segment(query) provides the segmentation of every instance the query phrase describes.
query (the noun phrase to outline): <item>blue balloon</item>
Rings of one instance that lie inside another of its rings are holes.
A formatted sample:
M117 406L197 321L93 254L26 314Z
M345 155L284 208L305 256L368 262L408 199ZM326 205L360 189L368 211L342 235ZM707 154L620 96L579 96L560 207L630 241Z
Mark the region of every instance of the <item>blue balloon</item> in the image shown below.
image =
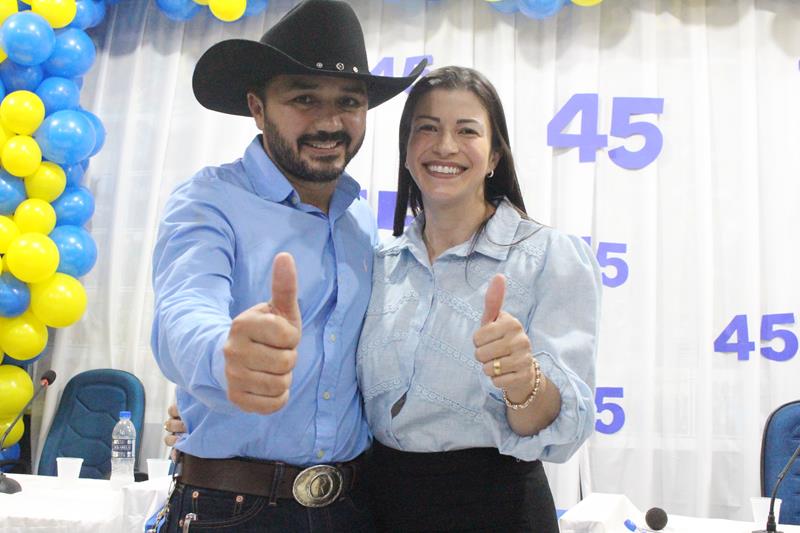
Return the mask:
M497 11L508 14L516 13L518 11L517 0L501 0L490 3L491 7Z
M90 120L95 131L96 136L95 145L90 154L90 157L93 156L101 150L105 142L106 132L105 128L101 120L93 113L82 108L81 112Z
M78 186L82 184L85 173L85 167L80 163L74 163L76 164L65 165L61 165L66 175L66 186Z
M18 279L9 272L0 274L0 316L7 317L15 317L21 315L30 306L30 291L28 285Z
M6 354L3 360L3 364L7 364L14 365L19 367L24 368L37 361L48 351L44 350L39 354L31 359L23 360L18 360Z
M25 66L18 65L12 61L7 60L0 63L0 77L5 87L6 91L11 92L21 90L35 91L44 78L44 73L41 65Z
M266 10L268 5L268 0L247 0L244 16L251 16L259 14Z
M0 168L0 214L5 215L12 215L19 204L27 198L24 181L10 174L4 170Z
M532 18L541 19L555 15L565 4L567 0L518 0L518 7L520 11L527 16Z
M0 451L0 461L15 461L20 459L21 452L19 442L10 447ZM8 472L13 469L17 465L10 464L0 468L0 471L4 472ZM0 354L0 362L2 362L2 354Z
M89 190L81 186L75 187L67 187L63 193L52 203L57 219L57 226L67 225L78 226L83 226L91 217L94 211L95 205L93 196Z
M43 80L35 92L41 99L45 107L46 116L64 109L77 109L80 104L80 90L72 79L53 76Z
M95 146L96 140L96 133L90 119L83 112L76 110L59 110L45 118L35 134L35 139L41 149L43 155L47 160L62 164L72 164L83 160L90 156Z
M201 6L192 0L156 0L156 4L164 13L170 19L178 21L185 21L191 19L201 8Z
M92 0L77 0L76 5L76 15L68 27L72 27L84 30L92 27L94 21L97 16L97 9L95 2Z
M59 249L60 258L57 271L78 278L88 273L96 263L97 255L97 248L95 242L89 233L81 227L70 225L59 225L49 235Z
M0 102L5 98L6 94L5 86L3 84L1 80L0 83Z
M55 44L55 33L47 21L41 16L32 12L20 12L7 17L0 30L0 45L7 54L10 59L18 64L28 66L40 64L46 60L53 51Z
M93 0L95 7L95 17L92 23L91 27L94 27L102 23L105 18L106 14L106 3L102 0Z
M92 67L96 54L96 48L90 37L83 30L76 28L68 28L57 33L53 51L49 58L42 64L48 74L63 77L74 77L83 75Z

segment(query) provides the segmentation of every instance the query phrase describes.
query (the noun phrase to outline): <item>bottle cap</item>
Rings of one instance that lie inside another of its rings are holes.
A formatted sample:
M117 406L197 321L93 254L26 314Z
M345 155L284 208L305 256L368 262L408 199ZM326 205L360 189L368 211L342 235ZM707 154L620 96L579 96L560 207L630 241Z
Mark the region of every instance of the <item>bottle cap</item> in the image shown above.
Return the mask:
M131 412L129 411L120 411L120 413L119 415L121 419L130 419L131 417Z

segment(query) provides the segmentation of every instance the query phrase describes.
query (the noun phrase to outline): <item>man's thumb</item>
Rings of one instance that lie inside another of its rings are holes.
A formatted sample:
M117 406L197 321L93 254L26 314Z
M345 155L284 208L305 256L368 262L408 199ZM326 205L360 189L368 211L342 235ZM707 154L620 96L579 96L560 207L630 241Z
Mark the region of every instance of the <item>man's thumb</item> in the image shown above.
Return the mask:
M297 277L295 265L293 258L289 253L281 252L274 258L272 269L272 286L271 291L272 297L270 302L274 312L282 316L295 325L299 326L301 319L297 299Z
M489 283L485 297L484 311L481 320L481 326L485 325L496 320L501 310L504 301L505 287L505 277L501 274L496 274Z

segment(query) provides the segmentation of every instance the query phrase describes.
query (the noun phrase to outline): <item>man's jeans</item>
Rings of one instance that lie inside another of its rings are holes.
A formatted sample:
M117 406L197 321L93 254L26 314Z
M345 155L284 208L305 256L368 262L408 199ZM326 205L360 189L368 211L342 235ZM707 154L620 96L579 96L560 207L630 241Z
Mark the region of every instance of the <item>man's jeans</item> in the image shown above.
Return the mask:
M326 507L316 508L307 508L292 500L278 500L276 505L270 507L268 498L195 487L178 483L170 497L166 531L171 533L184 531L187 515L193 513L196 517L189 522L188 531L195 532L205 531L258 532L374 532L374 527L372 516L368 506L368 498L363 488L351 491Z

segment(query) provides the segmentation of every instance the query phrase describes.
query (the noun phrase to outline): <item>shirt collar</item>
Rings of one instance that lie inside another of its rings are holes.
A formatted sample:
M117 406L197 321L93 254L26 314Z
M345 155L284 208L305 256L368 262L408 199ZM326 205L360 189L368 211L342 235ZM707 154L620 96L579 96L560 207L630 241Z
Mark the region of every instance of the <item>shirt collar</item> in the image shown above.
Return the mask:
M299 196L290 182L267 154L263 147L261 135L257 135L246 149L242 162L252 189L259 197L278 203L289 202L294 205L300 202ZM346 172L339 177L329 210L331 218L335 218L347 209L350 204L360 195L360 185Z
M489 220L485 228L475 245L474 251L502 262L506 259L522 218L517 210L505 197L498 206L494 214ZM424 220L424 213L420 213L401 236L384 248L383 253L388 254L397 253L406 248L418 258L423 257L427 259L427 250L422 237L422 231ZM463 257L467 256L472 246L472 238L467 241L447 250L441 257L452 255ZM427 265L427 260L422 262Z

